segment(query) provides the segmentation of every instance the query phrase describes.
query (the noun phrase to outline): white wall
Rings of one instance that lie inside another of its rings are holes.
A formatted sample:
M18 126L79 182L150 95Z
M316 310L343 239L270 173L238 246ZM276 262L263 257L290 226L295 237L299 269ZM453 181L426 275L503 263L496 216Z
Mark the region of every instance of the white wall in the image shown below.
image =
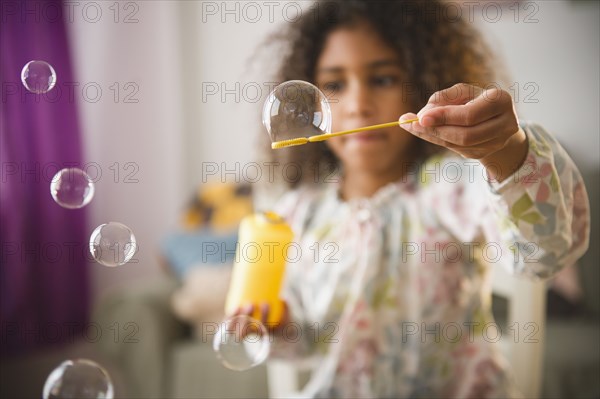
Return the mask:
M256 148L256 135L262 132L260 116L264 99L273 87L268 75L256 62L259 58L254 56L261 42L287 20L293 21L298 15L299 6L306 7L311 3L306 1L274 2L194 2L181 2L184 31L183 38L186 56L184 64L186 79L185 108L187 116L186 142L188 181L192 183L200 183L211 177L234 179L234 174L225 175L226 169L233 171L238 167L240 180L244 179L244 163L255 160ZM219 170L216 175L208 174L207 163L217 162Z
M558 1L554 0L522 4L515 22L516 10L507 8L502 9L502 18L496 23L494 9L474 9L473 14L481 28L488 36L496 51L503 55L511 76L510 83L514 85L511 94L520 89L517 110L521 118L539 122L559 138L579 164L597 167L599 163L600 133L600 4L595 1ZM538 103L525 102L527 94ZM527 83L534 83L526 88Z
M125 9L123 2L117 15L112 2L94 2L96 6L84 10L83 5L75 9L73 21L69 26L75 71L79 88L89 85L87 95L76 90L80 111L86 161L99 165L102 175L96 185L95 198L89 206L91 215L91 228L109 221L117 221L128 225L136 236L140 250L134 258L140 262L112 269L96 264L93 269L95 295L99 296L109 288L118 284L128 284L139 278L156 274L158 269L157 245L162 234L175 223L184 196L182 108L182 89L177 5L169 2L130 2L138 6ZM100 87L102 94L97 101L95 87ZM115 99L116 89L115 82L119 83L119 93Z

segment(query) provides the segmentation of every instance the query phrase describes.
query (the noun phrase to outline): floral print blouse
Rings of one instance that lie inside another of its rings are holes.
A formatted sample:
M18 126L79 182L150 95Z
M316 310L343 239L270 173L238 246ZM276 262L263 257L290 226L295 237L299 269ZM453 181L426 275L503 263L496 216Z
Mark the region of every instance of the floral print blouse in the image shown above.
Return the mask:
M554 138L537 124L521 124L530 145L525 164L515 174L500 183L488 181L486 171L479 162L448 153L433 157L398 181L382 188L371 197L346 201L339 199L339 183L300 188L285 194L274 208L291 224L296 236L295 255L289 255L282 297L287 300L294 329L287 328L285 338L278 338L273 346L273 356L306 361L313 365L312 375L301 395L307 397L373 398L468 397L517 397L507 366L496 345L484 336L483 327L492 320L489 297L490 267L505 267L516 275L544 279L576 261L587 250L589 231L589 206L584 183L574 163Z

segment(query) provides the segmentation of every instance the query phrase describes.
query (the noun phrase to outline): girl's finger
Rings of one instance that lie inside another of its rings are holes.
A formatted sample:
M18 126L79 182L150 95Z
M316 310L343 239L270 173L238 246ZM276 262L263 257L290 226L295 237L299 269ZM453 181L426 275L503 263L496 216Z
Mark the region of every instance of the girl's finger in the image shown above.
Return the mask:
M435 136L429 128L422 127L418 121L416 122L402 124L401 123L401 128L418 137L431 143L442 146L447 147L449 143ZM412 113L408 113L400 116L400 122L402 123L403 120L413 119L417 116Z
M468 102L480 95L483 90L482 88L464 83L458 83L449 88L438 91L431 95L428 101L428 105L436 106L449 105L460 105Z
M420 138L434 144L439 145L454 151L466 158L480 159L498 150L503 146L510 134L496 136L489 140L475 145L460 145L447 141L440 137L439 128L426 128L422 126L416 121L411 124L402 125L407 131ZM410 119L410 114L401 116L404 119ZM469 129L462 127L462 131Z
M234 311L234 312L229 315L228 318L238 316L241 314L241 307L237 307Z
M266 326L267 323L270 310L270 307L268 303L264 302L260 304L260 310L261 320L262 324Z
M504 91L496 89L491 89L485 91L480 95L471 101L463 105L449 105L434 107L419 113L420 122L423 126L428 127L445 125L466 126L472 126L493 118L499 115L506 114L510 115L514 114L512 99L508 93Z
M254 310L254 304L250 303L245 305L244 305L242 309L242 315L250 316L253 314Z
M466 127L448 125L425 128L420 132L424 135L428 134L436 138L457 146L466 147L481 145L487 142L501 138L507 139L512 134L519 130L517 122L500 115L475 125Z

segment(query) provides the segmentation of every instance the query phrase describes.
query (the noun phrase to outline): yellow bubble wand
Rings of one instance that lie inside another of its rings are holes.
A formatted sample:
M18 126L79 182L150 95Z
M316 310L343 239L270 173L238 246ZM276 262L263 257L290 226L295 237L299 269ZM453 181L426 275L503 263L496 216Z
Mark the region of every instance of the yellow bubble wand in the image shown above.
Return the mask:
M398 126L402 124L410 123L418 121L418 117L414 119L406 120L401 122L399 121L374 125L332 133L328 133L306 137L302 137L278 141L272 143L272 149L278 149L292 146L296 146L314 142L318 142L326 140L333 137L336 137L359 132L368 131Z

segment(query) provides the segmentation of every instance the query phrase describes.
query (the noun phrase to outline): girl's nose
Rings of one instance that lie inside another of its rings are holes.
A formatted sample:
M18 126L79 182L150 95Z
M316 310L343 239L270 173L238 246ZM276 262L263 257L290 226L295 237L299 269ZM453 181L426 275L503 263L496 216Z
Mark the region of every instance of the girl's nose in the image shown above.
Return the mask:
M346 98L344 98L345 112L347 118L367 118L372 116L374 112L374 102L372 97L372 93L368 86L360 83L355 83L350 85Z

